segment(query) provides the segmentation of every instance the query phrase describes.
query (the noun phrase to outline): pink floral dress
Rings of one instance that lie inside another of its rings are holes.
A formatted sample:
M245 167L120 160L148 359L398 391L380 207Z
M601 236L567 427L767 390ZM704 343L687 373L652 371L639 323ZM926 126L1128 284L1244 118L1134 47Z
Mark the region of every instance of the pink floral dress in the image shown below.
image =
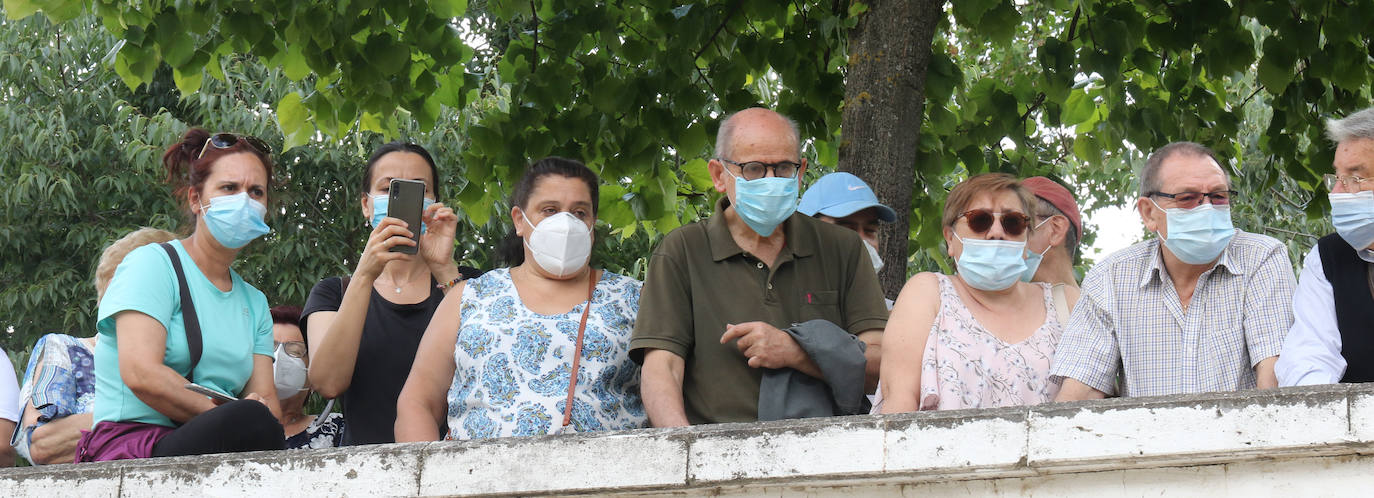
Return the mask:
M949 276L939 274L940 308L932 327L924 350L921 378L921 410L941 410L1033 405L1053 400L1060 386L1048 380L1051 364L1063 327L1058 320L1053 301L1052 286L1037 282L1044 290L1045 322L1027 338L1017 343L1007 343L990 332L974 318L960 298ZM874 399L873 413L880 413L882 401L880 389L878 399Z

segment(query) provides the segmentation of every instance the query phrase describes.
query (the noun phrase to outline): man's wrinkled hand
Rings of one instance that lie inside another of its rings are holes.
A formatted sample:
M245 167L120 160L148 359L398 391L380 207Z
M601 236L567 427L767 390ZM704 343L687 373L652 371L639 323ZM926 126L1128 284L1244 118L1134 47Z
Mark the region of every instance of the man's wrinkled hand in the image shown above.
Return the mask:
M789 334L764 322L755 321L738 324L728 324L726 329L720 340L721 345L737 339L736 345L739 350L748 360L748 366L755 368L793 368L807 360L806 354Z

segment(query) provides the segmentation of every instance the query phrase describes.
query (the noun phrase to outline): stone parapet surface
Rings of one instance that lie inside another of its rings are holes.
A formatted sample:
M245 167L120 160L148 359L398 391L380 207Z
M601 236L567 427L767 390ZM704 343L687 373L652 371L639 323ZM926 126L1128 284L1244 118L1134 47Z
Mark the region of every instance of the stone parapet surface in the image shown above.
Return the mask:
M1288 486L1308 495L1374 486L1374 437L1374 385L1338 385L1274 390L1059 403L1027 407L812 419L476 441L397 444L333 449L266 452L11 469L0 472L0 496L292 496L391 496L624 494L813 496L976 493L982 495L1139 495L1174 490L1191 494L1271 494Z

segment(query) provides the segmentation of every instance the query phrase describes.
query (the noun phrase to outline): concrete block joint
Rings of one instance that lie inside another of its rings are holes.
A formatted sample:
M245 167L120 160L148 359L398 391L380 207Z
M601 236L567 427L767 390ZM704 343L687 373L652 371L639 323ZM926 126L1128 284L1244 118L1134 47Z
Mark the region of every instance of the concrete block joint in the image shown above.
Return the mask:
M1300 492L1304 495L1342 494L1374 485L1374 427L1374 385L1331 385L1273 390L1105 400L993 409L845 417L471 441L397 444L317 450L281 451L20 468L0 471L0 496L241 496L245 497L527 495L835 495L896 496L915 493L1061 496L1174 492L1234 495Z

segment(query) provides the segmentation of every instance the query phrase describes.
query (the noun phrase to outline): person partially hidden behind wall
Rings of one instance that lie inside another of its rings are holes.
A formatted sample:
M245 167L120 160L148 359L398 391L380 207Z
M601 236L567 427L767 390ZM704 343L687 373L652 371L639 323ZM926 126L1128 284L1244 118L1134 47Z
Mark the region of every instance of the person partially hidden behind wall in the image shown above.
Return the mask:
M1021 180L1022 185L1034 195L1036 200L1033 217L1034 233L1027 243L1026 269L1021 278L1025 282L1043 282L1051 284L1057 312L1061 313L1061 323L1068 323L1067 317L1080 296L1080 288L1074 272L1074 262L1079 250L1082 232L1081 216L1076 200L1067 188L1042 175Z
M1295 282L1285 246L1271 237L1234 229L1229 210L1237 194L1211 150L1193 142L1174 142L1152 153L1141 173L1139 195L1136 206L1147 229L1159 235L1110 255L1086 273L1081 294L1056 352L1051 378L1063 384L1055 401L1101 398L1108 395L1143 396L1232 391L1278 386L1273 369L1292 318L1290 305Z
M93 427L77 443L76 456L78 462L280 449L285 446L272 374L273 345L271 321L265 295L244 281L230 266L242 248L271 230L265 223L272 166L269 148L255 137L193 129L169 147L162 159L178 200L183 201L195 226L188 238L134 249L120 264L99 305L95 362L96 390ZM188 382L236 399L220 403L187 388Z
M808 216L855 231L864 243L868 260L873 266L876 273L885 266L878 251L880 223L889 224L896 221L896 212L889 207L880 203L869 185L855 175L845 172L834 172L821 177L804 192L797 207L797 211ZM885 299L888 309L892 309L893 301Z
M1047 378L1063 326L1050 283L1024 283L1026 241L1035 237L1030 213L1036 204L1032 195L1015 177L1002 173L988 173L969 178L952 188L943 208L942 225L949 257L956 261L957 274L919 273L905 284L896 302L885 339L882 383L872 413L899 413L920 410L944 410L1031 405L1052 401L1059 386Z
M1343 119L1327 121L1327 135L1336 145L1332 174L1325 175L1335 233L1322 237L1306 256L1293 300L1294 322L1288 333L1276 368L1279 384L1285 386L1374 381L1374 310L1374 108L1368 108Z
M305 405L313 391L310 387L307 379L309 362L307 346L299 324L302 310L299 306L279 305L269 309L273 322L274 356L273 369L276 392L281 404L281 412L278 419L283 426L287 449L342 447L342 436L345 426L345 420L342 413L331 412L335 400L330 400L320 415L305 414Z
M36 465L74 462L76 443L84 431L92 426L92 413L95 394L94 357L96 337L79 338L64 334L54 334L41 336L33 347L25 372L23 386L20 391L21 422L11 436L11 442L21 457ZM177 237L172 232L145 227L128 234L112 243L103 250L96 267L94 282L98 302L103 296L119 264L130 251L145 245L170 241Z
M647 274L631 345L631 355L643 364L643 398L651 423L658 427L856 413L864 410L864 394L876 385L881 335L888 316L876 275L865 256L864 243L848 230L796 213L797 193L805 170L796 124L772 110L757 108L740 111L723 120L709 167L715 189L723 194L710 218L669 232L654 251Z

